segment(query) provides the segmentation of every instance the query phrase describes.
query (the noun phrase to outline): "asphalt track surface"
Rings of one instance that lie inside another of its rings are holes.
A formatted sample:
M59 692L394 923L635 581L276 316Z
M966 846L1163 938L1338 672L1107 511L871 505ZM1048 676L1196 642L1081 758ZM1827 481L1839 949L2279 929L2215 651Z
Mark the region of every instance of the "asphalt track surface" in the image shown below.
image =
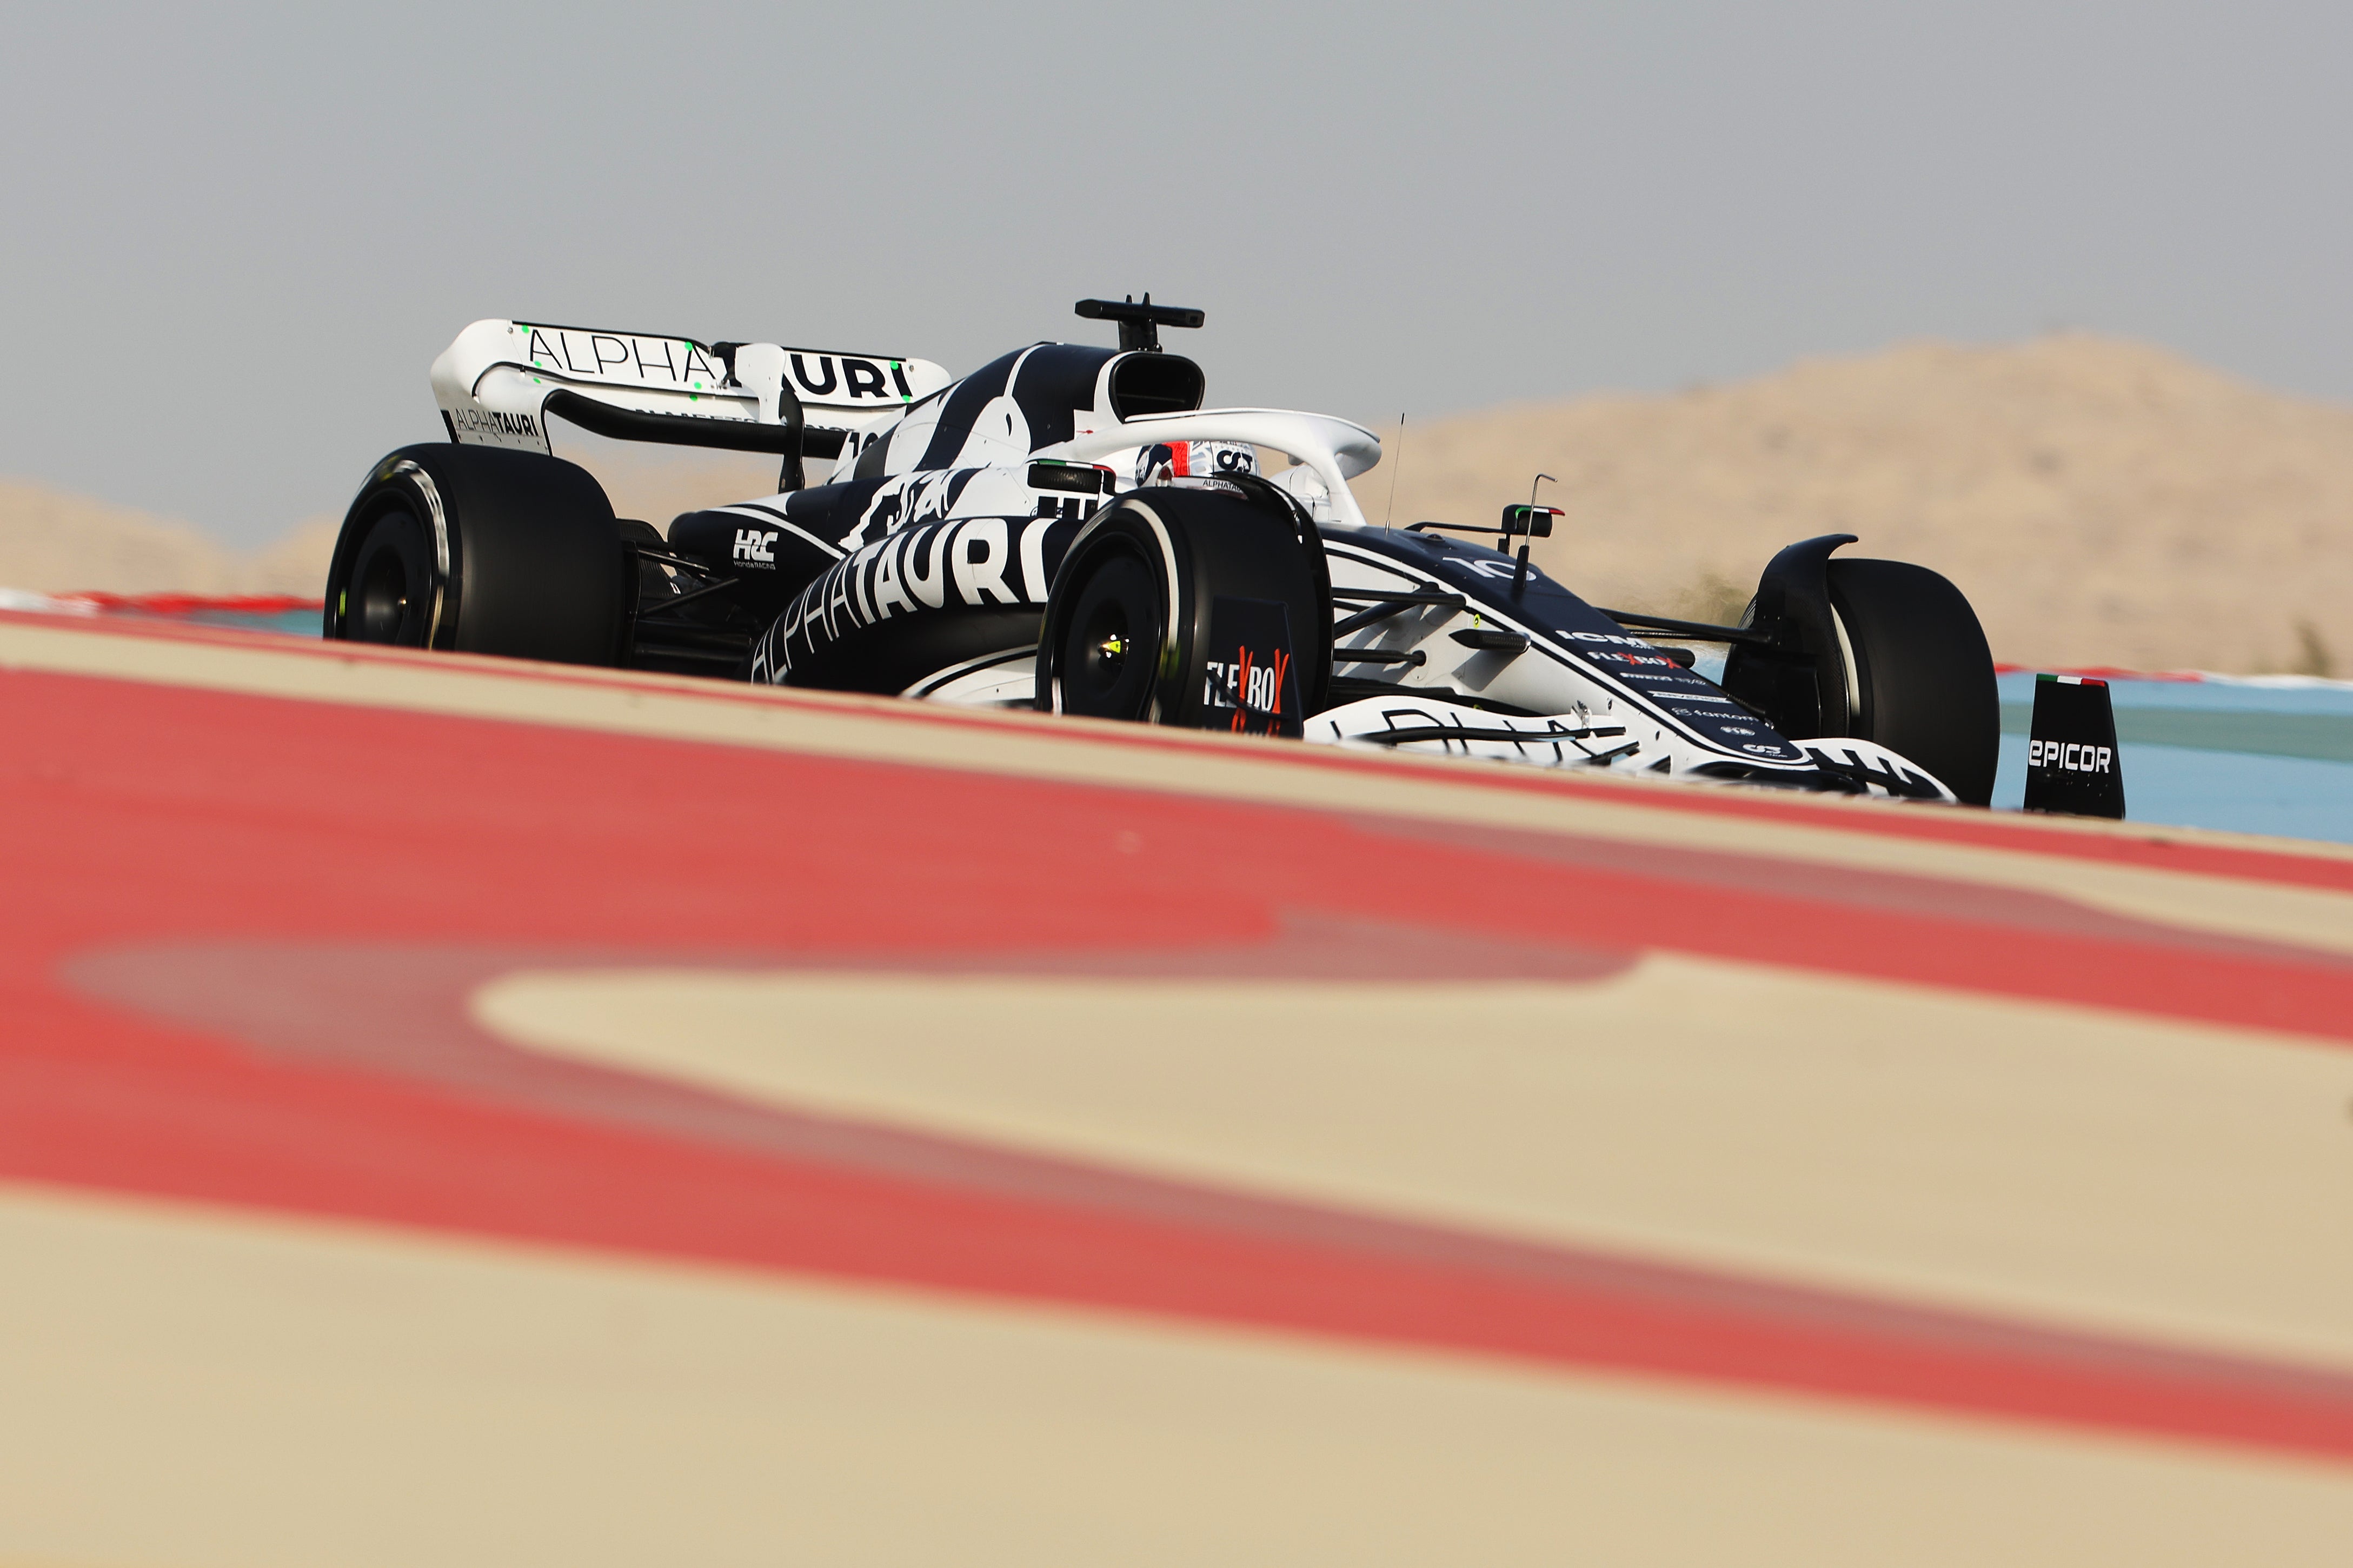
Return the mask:
M2353 854L2327 846L1645 784L617 674L330 647L248 633L0 617L0 1563L32 1565L732 1562L2342 1562L2353 1500Z

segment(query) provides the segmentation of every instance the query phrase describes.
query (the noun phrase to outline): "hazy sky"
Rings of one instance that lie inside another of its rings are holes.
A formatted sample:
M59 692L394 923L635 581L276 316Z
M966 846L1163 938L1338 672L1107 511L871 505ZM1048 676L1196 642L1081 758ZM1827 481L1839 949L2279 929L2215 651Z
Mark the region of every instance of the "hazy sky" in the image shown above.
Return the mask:
M0 302L11 369L0 389L0 470L189 519L242 544L341 507L383 450L439 435L425 369L466 321L493 315L921 355L959 370L1039 336L1110 341L1069 310L1080 295L1142 290L1209 312L1181 345L1207 366L1212 402L1314 406L1373 423L1604 388L1666 389L1922 335L2002 341L2066 324L2149 338L2284 389L2353 400L2352 5L2336 3L1741 4L1271 6L868 4L828 5L9 6L0 27Z

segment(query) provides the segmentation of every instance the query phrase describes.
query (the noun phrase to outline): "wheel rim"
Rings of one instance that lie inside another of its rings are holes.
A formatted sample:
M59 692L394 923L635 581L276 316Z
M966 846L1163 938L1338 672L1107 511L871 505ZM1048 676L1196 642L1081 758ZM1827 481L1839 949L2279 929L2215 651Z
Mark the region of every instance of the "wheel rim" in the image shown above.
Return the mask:
M432 574L425 561L423 526L412 513L396 506L376 517L354 555L345 595L343 618L346 640L393 646L424 647L428 635Z
M1131 548L1108 552L1089 574L1076 598L1060 650L1060 670L1063 711L1093 717L1139 721L1147 716L1156 678L1164 621L1159 585L1150 565Z

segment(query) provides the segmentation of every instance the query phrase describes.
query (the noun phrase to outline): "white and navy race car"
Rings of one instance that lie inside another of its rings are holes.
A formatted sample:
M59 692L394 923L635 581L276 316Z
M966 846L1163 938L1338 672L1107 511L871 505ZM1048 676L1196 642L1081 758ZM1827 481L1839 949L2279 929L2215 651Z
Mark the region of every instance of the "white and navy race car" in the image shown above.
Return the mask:
M1158 343L1162 326L1199 327L1202 312L1155 304L1082 300L1079 315L1118 324L1119 349L1039 342L958 378L923 360L490 321L470 325L431 369L450 443L405 447L376 465L346 516L326 584L327 637L607 665L1590 769L1985 805L1992 790L2000 720L1992 661L1974 611L1948 580L1914 564L1832 557L1849 534L1794 543L1768 563L1741 625L1715 626L1593 607L1530 563L1526 541L1549 534L1557 508L1511 506L1495 524L1370 525L1346 483L1379 460L1378 439L1345 419L1290 410L1203 407L1203 371ZM780 462L777 492L655 525L617 518L592 476L552 453L551 418L610 437L768 453Z

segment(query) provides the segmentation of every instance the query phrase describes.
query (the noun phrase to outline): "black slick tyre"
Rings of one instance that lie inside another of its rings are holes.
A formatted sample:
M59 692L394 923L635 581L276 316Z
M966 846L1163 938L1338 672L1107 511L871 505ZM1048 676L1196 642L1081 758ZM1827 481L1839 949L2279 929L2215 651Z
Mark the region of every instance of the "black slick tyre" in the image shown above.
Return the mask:
M1306 713L1322 703L1329 675L1329 603L1312 524L1263 496L1227 489L1155 487L1121 496L1099 511L1071 543L1056 574L1039 636L1038 700L1041 709L1092 717L1206 728L1265 728L1296 735ZM1266 628L1258 657L1282 645L1240 725L1231 698L1239 660L1219 639L1234 640L1233 626Z
M1827 566L1828 592L1849 663L1849 732L1888 747L1930 771L1968 805L1989 805L2000 752L2000 702L1992 658L1982 627L1966 597L1949 580L1928 569L1906 563L1867 559L1833 559Z
M1082 716L1134 721L1153 718L1159 694L1159 656L1168 641L1171 614L1166 574L1147 552L1147 542L1136 539L1130 531L1119 528L1096 540L1082 573L1071 582L1072 602L1054 629L1056 681L1061 710Z
M438 444L402 447L378 463L347 513L329 569L323 633L332 639L487 654L578 664L616 663L630 593L621 529L601 488L585 469L548 455Z

